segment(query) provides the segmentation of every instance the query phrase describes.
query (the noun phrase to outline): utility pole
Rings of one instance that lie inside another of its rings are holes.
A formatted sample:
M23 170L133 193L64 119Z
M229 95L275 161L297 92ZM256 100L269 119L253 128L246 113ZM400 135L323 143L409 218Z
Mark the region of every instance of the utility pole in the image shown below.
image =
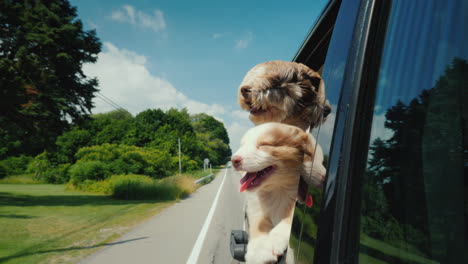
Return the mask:
M180 138L178 138L178 142L179 156L179 174L182 174L181 159L181 145Z

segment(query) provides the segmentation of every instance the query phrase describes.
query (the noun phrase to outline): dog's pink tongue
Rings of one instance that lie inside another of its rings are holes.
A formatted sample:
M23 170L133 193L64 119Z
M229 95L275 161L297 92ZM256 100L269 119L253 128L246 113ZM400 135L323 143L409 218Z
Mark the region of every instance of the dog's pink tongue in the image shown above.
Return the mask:
M252 173L247 173L244 177L243 179L241 179L241 185L239 191L242 192L246 190L250 184L255 178L255 175L252 175ZM244 179L245 178L247 178L247 180L243 181Z

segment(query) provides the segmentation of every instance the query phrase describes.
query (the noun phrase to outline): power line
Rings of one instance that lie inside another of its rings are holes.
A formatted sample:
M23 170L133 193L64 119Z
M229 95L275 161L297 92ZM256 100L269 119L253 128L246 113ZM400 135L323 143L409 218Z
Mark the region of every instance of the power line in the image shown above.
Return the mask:
M96 92L97 97L99 98L117 110L122 111L128 112L128 111L109 98L101 93L100 92Z
M116 103L107 97L100 93L97 93L96 96L114 108L119 109L123 108L121 107Z

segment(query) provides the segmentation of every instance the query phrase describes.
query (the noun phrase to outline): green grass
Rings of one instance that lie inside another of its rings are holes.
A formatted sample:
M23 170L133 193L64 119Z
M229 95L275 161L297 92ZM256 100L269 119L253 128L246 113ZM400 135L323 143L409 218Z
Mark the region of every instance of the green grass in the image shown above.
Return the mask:
M32 174L20 174L22 175L18 175L8 176L2 179L0 179L0 184L40 184L44 182L34 179Z
M90 254L121 235L135 225L156 214L174 202L118 200L113 199L108 196L70 191L66 191L64 185L35 184L0 184L0 263L75 263L84 256Z
M304 243L305 241L303 240L299 247L299 241L295 234L291 233L290 241L290 245L293 250L295 258L297 264L301 264L312 263L315 251L315 247L310 243Z

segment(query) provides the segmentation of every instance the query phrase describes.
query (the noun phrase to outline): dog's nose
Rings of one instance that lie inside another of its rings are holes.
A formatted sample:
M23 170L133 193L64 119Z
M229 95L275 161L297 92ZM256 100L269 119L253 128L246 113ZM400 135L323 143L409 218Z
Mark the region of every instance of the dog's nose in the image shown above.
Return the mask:
M242 96L247 99L249 98L251 92L251 88L249 87L242 87L241 90Z
M241 165L242 161L242 157L237 155L236 155L232 157L231 160L232 164L236 169Z

